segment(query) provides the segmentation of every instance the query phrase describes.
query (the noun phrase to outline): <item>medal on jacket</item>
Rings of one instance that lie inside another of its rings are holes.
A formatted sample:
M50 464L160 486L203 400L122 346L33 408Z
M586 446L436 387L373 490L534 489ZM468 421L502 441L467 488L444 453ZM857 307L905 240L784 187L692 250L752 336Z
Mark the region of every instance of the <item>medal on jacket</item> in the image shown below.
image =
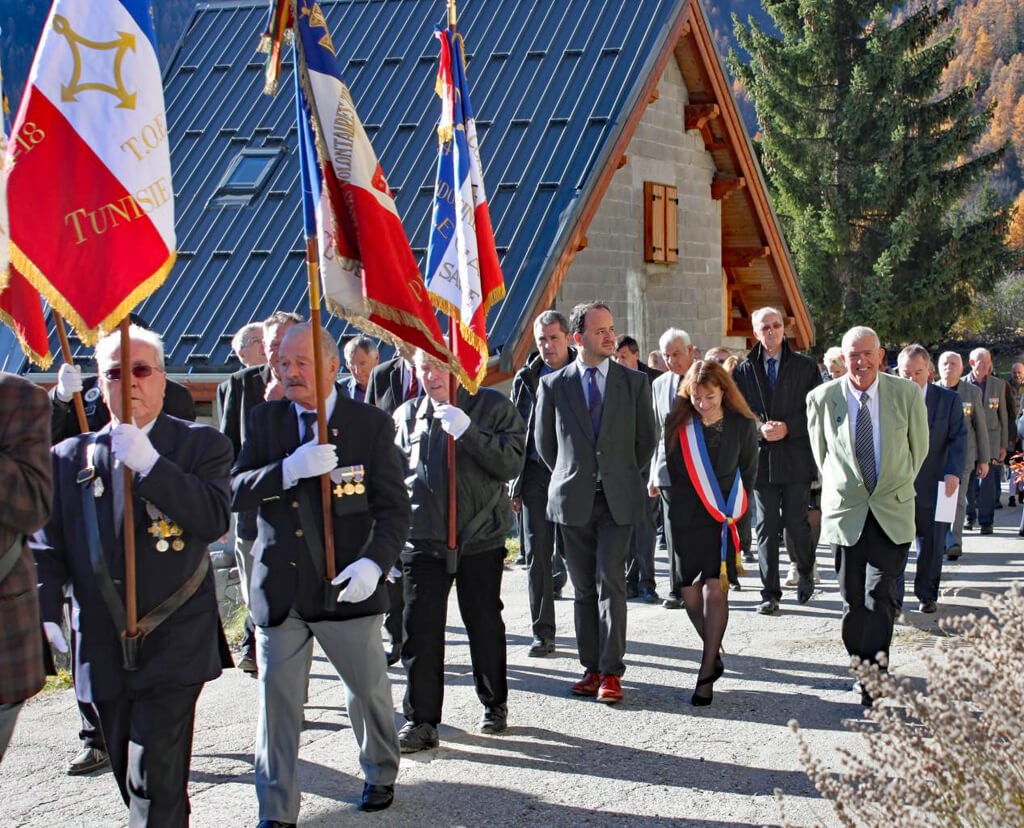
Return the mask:
M340 498L347 496L364 494L366 490L364 482L365 474L364 465L355 465L333 469L330 476L335 485L333 491L334 496Z
M150 525L146 532L155 539L155 547L158 552L165 552L169 549L179 552L184 550L185 544L182 539L183 529L151 503L146 500L146 508L147 514L150 519Z
M101 478L98 475L93 482L93 495L95 498L99 498L103 496L105 489Z

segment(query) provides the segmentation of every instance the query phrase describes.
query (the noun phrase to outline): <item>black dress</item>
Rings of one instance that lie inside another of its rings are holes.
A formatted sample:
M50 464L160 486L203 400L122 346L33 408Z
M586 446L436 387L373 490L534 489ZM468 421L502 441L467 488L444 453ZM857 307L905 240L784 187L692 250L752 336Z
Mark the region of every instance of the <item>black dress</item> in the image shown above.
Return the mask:
M668 530L671 534L670 548L674 550L678 575L682 586L695 585L705 579L717 579L720 571L722 523L715 520L707 511L690 481L677 433L666 433L667 468L672 484L669 490ZM757 469L757 427L755 421L735 412L726 411L724 417L712 426L704 429L704 436L709 458L723 495L729 496L738 467L748 497L748 511L752 506L752 495ZM735 553L730 542L728 559L731 575Z

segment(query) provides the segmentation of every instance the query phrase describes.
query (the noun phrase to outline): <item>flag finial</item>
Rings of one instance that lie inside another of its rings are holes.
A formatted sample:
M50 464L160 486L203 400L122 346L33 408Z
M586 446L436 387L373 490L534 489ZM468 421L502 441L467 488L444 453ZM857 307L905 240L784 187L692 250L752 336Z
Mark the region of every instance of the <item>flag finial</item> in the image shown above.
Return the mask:
M448 0L448 11L449 27L453 30L456 28L457 20L456 0Z

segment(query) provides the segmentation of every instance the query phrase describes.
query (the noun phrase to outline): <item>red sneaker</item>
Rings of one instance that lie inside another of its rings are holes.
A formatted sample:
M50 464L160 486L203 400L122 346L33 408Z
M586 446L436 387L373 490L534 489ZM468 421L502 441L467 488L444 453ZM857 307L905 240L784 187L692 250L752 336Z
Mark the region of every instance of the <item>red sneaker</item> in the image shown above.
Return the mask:
M571 693L578 696L588 696L593 697L597 696L602 683L602 677L596 672L587 671L579 682L575 683L571 688Z
M621 701L623 697L620 680L618 676L612 675L601 676L599 689L597 693L597 701L610 704L615 704Z

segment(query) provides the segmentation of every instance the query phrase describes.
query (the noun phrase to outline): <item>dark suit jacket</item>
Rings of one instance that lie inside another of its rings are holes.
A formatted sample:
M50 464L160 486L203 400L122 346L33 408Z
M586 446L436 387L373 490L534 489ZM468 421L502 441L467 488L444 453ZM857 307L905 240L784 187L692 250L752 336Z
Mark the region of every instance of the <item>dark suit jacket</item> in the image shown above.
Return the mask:
M271 376L271 371L268 365L246 368L234 373L226 382L228 386L219 423L221 431L231 440L235 459L239 455L251 412L255 407L264 403L264 393ZM256 514L254 510L239 512L236 532L239 538L253 542L257 535Z
M323 535L319 478L300 480L292 489L283 489L282 463L300 444L298 419L291 401L277 399L253 410L245 442L232 474L233 509L258 509L258 534L253 550L254 561L249 590L250 612L257 626L270 627L281 624L293 606L305 620L344 619L383 613L389 607L383 576L375 592L364 602L335 604L329 609L325 608L323 566L318 553L315 559L306 542L300 520L300 500L312 510L318 531ZM371 558L385 576L397 560L410 528L410 505L403 478L403 466L391 418L383 412L339 395L328 424L329 441L338 447L339 467L364 465L366 494L333 499L335 558L338 573L359 557Z
M367 386L364 402L392 414L404 401L405 364L401 357L396 357L375 367L371 373Z
M72 625L77 631L75 690L82 701L112 700L124 691L196 684L214 679L221 672L221 631L212 568L196 593L143 641L140 670L124 672L119 634L98 589L90 561L82 505L82 492L76 478L85 465L87 435L66 440L53 449L54 489L53 512L47 525L32 538L39 576L43 620L60 622L64 585L73 587ZM161 413L148 437L161 457L148 475L133 482L138 609L140 618L173 594L193 573L210 545L229 530L229 478L232 451L228 440L211 427L187 422ZM111 576L123 601L124 555L121 524L115 526L109 426L97 434L94 465L103 486L102 495L95 498L101 545ZM182 551L157 552L146 507L147 500L184 530Z
M0 583L0 695L0 704L16 703L32 696L43 686L45 678L35 566L24 536L41 528L50 514L52 490L52 472L49 454L50 403L42 388L12 374L0 373L0 525L0 555L16 543L20 548L20 557L10 572Z
M960 476L964 470L967 441L967 432L960 395L955 391L929 383L926 390L925 401L928 416L929 444L927 456L915 480L916 497L918 506L928 504L933 514L937 497L937 485L947 475Z
M102 398L97 376L83 378L83 403L90 432L98 431L110 422L110 412ZM63 440L81 433L75 411L73 402L66 403L56 398L56 387L50 390L52 406L52 444L56 445ZM163 409L164 413L182 420L195 421L196 413L194 400L186 387L168 378L166 385Z
M821 377L815 361L790 349L788 343L784 339L775 390L770 389L764 365L763 346L759 343L749 352L747 360L735 369L733 377L755 415L763 422L770 420L785 422L788 435L782 440L770 442L759 437L757 476L757 485L799 483L809 483L817 478L818 471L811 448L807 425L806 397L811 390L821 384Z
M599 473L611 514L617 525L637 524L646 517L648 497L642 470L650 462L656 440L650 383L644 375L610 361L605 389L601 431L596 440L581 382L579 362L575 361L553 373L541 378L535 423L535 442L541 458L552 471L547 512L549 519L566 526L583 526L590 520Z

